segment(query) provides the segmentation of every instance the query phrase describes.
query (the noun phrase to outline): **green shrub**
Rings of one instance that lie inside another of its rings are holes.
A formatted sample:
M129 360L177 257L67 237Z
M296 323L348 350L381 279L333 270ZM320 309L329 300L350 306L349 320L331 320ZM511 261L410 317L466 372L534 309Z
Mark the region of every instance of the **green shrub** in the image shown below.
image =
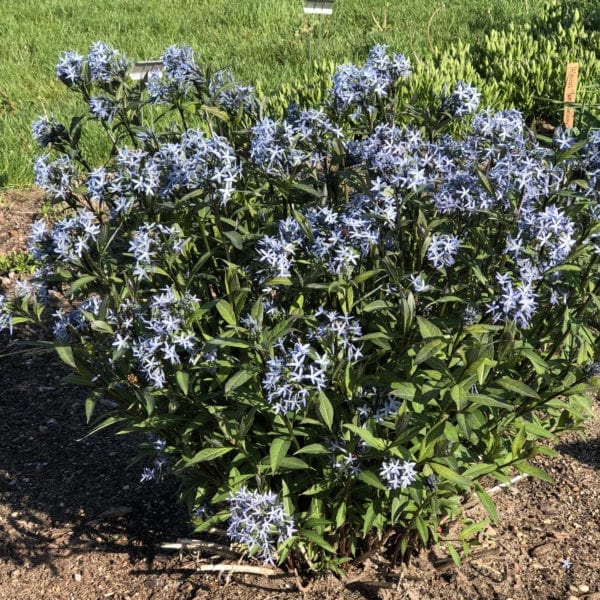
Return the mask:
M600 104L600 31L596 13L589 11L583 16L576 4L552 0L547 3L530 23L511 24L504 30L491 30L479 41L472 44L459 43L435 53L432 59L417 63L414 80L417 92L430 96L439 92L445 82L460 79L470 82L481 90L483 104L498 108L517 107L528 117L548 118L555 123L561 120L555 117L563 98L566 64L572 62L579 62L578 102L587 105Z
M0 298L0 328L31 320L51 330L58 355L76 371L68 380L92 388L85 409L91 419L98 399L108 396L118 407L96 425L150 434L141 452L155 460L142 472L142 480L158 479L168 468L181 477L183 494L200 531L227 521L229 537L263 560L306 569L341 568L345 562L373 549L387 550L396 561L421 544L444 543L456 561L488 521L465 526L457 549L441 532L442 521L460 518L464 498L475 492L493 521L498 517L480 478L507 480L515 470L548 479L529 459L553 451L537 442L578 426L590 409L591 376L598 372L595 331L589 325L600 304L598 292L600 135L596 131L579 141L559 131L551 148L543 147L529 134L518 111L477 112L479 93L461 81L422 110L401 102L411 81L408 61L375 46L364 66L344 65L334 73L332 87L321 108L291 109L280 121L264 117L251 89L235 84L226 72L207 73L187 47L170 47L163 56L163 71L143 83L127 80L128 62L117 52L98 42L86 57L66 52L56 70L60 79L83 97L92 111L64 126L46 117L34 123L34 137L48 152L36 162L36 179L53 200L69 209L61 221L34 224L29 247L41 266L31 283L18 286L15 299ZM89 165L80 145L89 123L104 127L111 149L102 167ZM71 310L56 309L56 293Z

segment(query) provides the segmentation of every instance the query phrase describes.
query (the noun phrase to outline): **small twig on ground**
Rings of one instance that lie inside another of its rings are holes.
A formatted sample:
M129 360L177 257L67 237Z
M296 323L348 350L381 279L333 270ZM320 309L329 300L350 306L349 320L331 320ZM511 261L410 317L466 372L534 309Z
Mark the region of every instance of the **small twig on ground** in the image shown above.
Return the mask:
M210 552L228 558L238 559L240 554L221 544L194 539L181 538L176 541L178 542L164 543L160 545L161 549L178 550L183 550L194 549L205 550Z
M530 476L527 474L522 474L515 477L508 482L502 483L485 491L489 495L494 494L503 489L510 487L521 480L525 479Z
M207 565L198 565L197 570L201 572L239 573L269 576L279 576L284 575L282 571L275 568L246 565L239 565L220 563L221 564Z

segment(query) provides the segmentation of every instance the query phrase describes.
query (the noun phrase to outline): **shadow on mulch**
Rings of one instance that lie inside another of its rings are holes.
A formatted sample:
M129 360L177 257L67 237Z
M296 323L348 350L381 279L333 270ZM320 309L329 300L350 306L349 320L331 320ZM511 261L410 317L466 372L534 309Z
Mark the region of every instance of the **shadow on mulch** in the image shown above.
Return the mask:
M183 507L173 507L178 483L168 479L160 485L138 483L143 465L130 465L136 454L137 442L130 436L115 436L113 431L105 430L89 437L84 414L85 390L63 385L61 380L68 372L51 353L32 350L13 355L18 349L6 336L0 335L0 500L0 558L10 560L17 564L45 564L52 568L53 559L59 556L78 554L100 549L127 554L132 562L145 558L151 563L157 543L191 534Z
M600 437L590 439L574 441L572 442L561 442L556 447L557 451L568 455L580 462L588 465L596 469L600 469Z

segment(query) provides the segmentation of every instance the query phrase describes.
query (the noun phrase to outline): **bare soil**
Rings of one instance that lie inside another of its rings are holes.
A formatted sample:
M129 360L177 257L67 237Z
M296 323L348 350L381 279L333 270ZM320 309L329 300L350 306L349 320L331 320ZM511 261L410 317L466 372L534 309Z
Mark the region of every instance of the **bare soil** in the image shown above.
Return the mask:
M64 385L61 380L68 371L49 352L23 348L5 335L0 338L0 600L60 599L187 599L240 600L402 598L417 599L600 599L600 406L595 402L595 415L581 435L565 435L555 445L561 456L537 462L555 478L554 484L525 479L494 495L501 523L482 532L481 544L458 568L435 550L423 551L406 566L391 568L384 558L376 556L351 568L345 581L329 575L301 579L287 572L271 577L242 574L220 574L199 570L213 564L236 562L210 551L177 551L160 549L162 543L193 536L184 511L174 504L178 484L173 478L158 485L138 482L143 465L131 463L136 454L136 440L106 430L88 438L83 406L85 390ZM40 212L40 193L11 191L0 198L0 254L24 249L30 221ZM0 272L0 294L12 286L14 274ZM568 569L561 566L566 559L572 563Z

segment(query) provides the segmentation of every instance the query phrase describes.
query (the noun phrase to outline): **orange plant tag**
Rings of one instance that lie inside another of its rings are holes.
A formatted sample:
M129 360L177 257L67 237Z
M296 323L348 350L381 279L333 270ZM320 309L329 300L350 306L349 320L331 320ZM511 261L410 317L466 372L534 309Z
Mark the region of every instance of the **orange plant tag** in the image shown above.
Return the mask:
M576 99L576 93L578 78L578 63L568 63L566 67L566 80L563 99L565 103L573 103ZM574 109L570 107L565 106L563 116L563 121L566 128L572 128L574 124Z

